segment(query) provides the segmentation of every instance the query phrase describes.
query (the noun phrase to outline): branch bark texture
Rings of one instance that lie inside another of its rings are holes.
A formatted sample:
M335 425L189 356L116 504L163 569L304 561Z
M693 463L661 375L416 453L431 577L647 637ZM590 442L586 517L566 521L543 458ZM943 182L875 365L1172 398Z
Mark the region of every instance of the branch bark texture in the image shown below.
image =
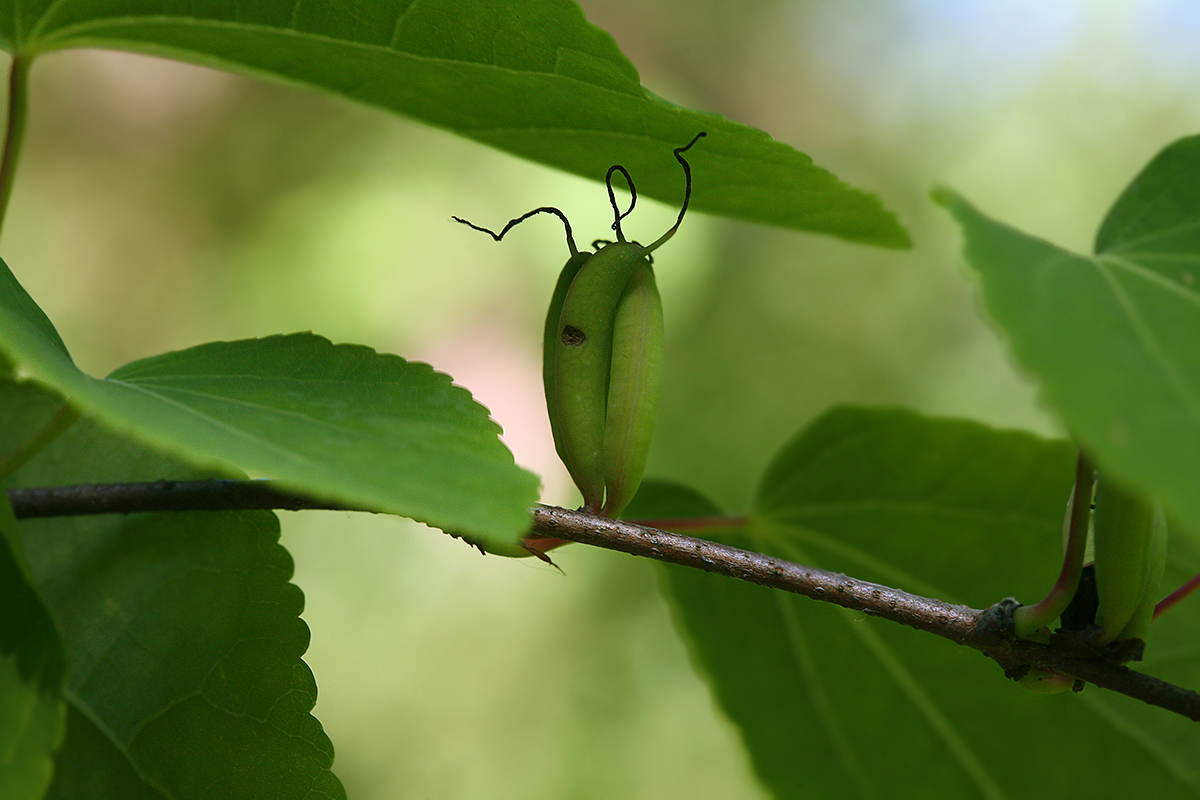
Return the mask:
M985 610L955 605L847 576L696 538L560 508L540 506L532 510L531 537L563 539L697 569L801 595L909 626L975 649L996 661L1010 677L1018 677L1032 668L1068 675L1200 722L1200 694L1131 669L1066 642L1041 643L1016 639L1012 632L1012 613L1018 604L1007 599ZM9 490L9 497L18 520L28 518L153 511L268 509L290 510L319 509L368 511L287 492L264 481L158 481L140 484L113 484Z

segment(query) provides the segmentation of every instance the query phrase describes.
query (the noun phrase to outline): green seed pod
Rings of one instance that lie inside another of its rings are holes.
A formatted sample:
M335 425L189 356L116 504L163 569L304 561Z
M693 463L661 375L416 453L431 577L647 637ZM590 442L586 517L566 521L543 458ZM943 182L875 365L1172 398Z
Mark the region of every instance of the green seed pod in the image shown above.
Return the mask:
M664 235L647 247L625 239L620 223L636 204L636 192L630 174L619 164L610 168L606 179L617 241L597 244L598 253L581 252L575 245L568 220L558 209L542 207L509 222L499 233L456 219L499 240L515 225L538 213L555 213L565 224L571 255L558 278L544 327L543 377L545 393L556 449L581 493L586 511L617 517L636 493L644 471L657 409L662 361L663 331L661 303L651 267L650 253L672 238L684 218L691 196L691 168L681 155L706 134L701 133L673 152L685 173L685 198L676 222ZM627 181L631 195L630 207L622 213L617 204L611 176L619 171Z
M620 302L632 278L640 266L648 266L643 247L629 242L616 242L606 246L584 263L568 290L560 316L557 336L546 344L552 349L544 356L554 361L554 386L546 392L553 397L551 422L561 457L583 495L584 507L592 513L600 513L604 505L606 477L604 457L611 379L613 375L613 338Z
M1147 546L1147 551L1143 567L1142 597L1140 603L1129 621L1116 637L1117 640L1134 638L1145 640L1154 616L1166 564L1167 548L1167 526L1161 503L1154 501L1153 506L1153 518L1151 534Z
M1097 483L1092 532L1098 605L1096 622L1102 629L1097 641L1104 644L1136 634L1141 638L1148 626L1165 563L1166 533L1161 512L1152 501L1115 483L1105 475Z
M545 321L543 336L543 383L548 415L551 420L558 418L554 352L553 343L559 333L559 323L562 310L568 290L582 266L594 253L587 251L573 252L559 275ZM556 451L561 455L564 449L559 426L552 425L552 432Z
M614 326L603 457L606 495L602 514L615 518L622 513L639 488L650 448L660 393L664 336L662 305L651 265L643 261L635 270L619 301Z

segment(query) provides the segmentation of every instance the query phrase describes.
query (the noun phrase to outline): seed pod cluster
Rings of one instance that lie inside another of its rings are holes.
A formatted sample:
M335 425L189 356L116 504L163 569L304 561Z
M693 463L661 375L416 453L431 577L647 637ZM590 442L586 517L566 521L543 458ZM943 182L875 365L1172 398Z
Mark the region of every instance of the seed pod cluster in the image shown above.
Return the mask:
M658 405L664 335L662 307L649 255L674 235L685 216L691 195L691 171L683 154L705 135L703 131L673 153L685 172L685 199L674 226L648 247L626 239L620 224L636 205L636 192L630 174L618 164L609 169L605 182L614 214L615 242L595 242L596 252L580 251L573 240L570 223L562 212L552 207L539 208L509 222L499 233L456 219L499 240L514 226L538 213L552 213L563 221L571 254L556 283L544 327L543 377L546 401L556 449L582 495L584 510L614 518L620 515L640 486L650 446ZM628 211L620 211L611 180L619 171L632 193Z
M1064 524L1064 569L1055 590L1039 605L1019 608L1013 619L1019 636L1049 643L1051 619L1059 618L1062 631L1083 635L1100 646L1125 641L1124 653L1140 652L1140 646L1125 640L1144 640L1153 620L1166 563L1167 547L1167 527L1161 504L1123 486L1106 474L1098 476L1082 458ZM1066 676L1035 669L1017 679L1023 686L1044 693L1062 692L1083 685Z

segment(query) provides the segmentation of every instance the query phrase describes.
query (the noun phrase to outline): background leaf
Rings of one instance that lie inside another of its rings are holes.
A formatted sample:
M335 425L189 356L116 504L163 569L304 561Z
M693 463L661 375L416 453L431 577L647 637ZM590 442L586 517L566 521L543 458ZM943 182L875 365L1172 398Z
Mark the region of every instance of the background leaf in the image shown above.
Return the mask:
M66 665L62 644L52 618L40 599L24 564L11 506L5 496L0 498L0 796L8 800L36 800L42 797L51 779L54 754L63 738L65 709L61 694ZM6 382L0 382L0 407L8 408L7 399Z
M300 491L414 519L457 532L498 551L524 555L516 543L528 528L528 508L537 498L537 477L515 466L511 454L498 439L499 428L466 391L430 367L358 346L334 344L310 333L235 342L217 342L134 362L116 370L108 380L93 380L76 369L47 321L5 266L0 272L0 341L31 375L62 392L80 409L155 446L205 464L275 479Z
M56 760L56 777L49 796L59 798L333 798L346 796L330 770L334 749L310 711L317 697L314 677L300 658L310 641L307 626L299 619L304 597L290 579L292 559L278 543L278 522L270 512L106 516L22 521L19 526L34 577L64 637L71 666L66 686L70 705L67 738ZM12 477L10 486L206 477L195 470L84 419ZM3 421L3 443L16 440L56 407L56 399L25 385Z
M908 246L908 236L875 197L848 187L807 156L753 128L723 118L678 107L641 88L638 73L608 34L588 23L579 7L568 0L434 0L423 2L353 2L322 0L300 4L276 0L247 4L164 2L147 5L140 0L76 0L59 3L7 1L0 6L0 31L10 48L30 55L68 47L108 47L134 50L303 84L409 116L506 151L598 181L613 162L630 168L641 193L678 205L682 192L678 166L669 153L703 129L711 135L695 153L694 209L890 247Z
M1200 530L1200 348L1200 295L1196 283L1200 273L1200 137L1188 137L1165 148L1124 191L1101 226L1094 258L1072 254L985 217L957 194L943 190L938 197L964 229L966 259L979 272L986 309L1004 333L1017 360L1037 378L1047 400L1102 467L1160 497L1167 509L1191 530Z
M1192 722L1091 686L1078 695L1039 696L1005 679L997 666L975 652L909 629L788 594L684 569L666 569L678 621L727 714L739 726L762 780L782 799L818 796L1047 798L1145 793L1170 798L1200 797L1200 776L1194 758L1200 735ZM1009 594L1031 601L1049 589L1060 560L1060 524L1074 468L1071 445L954 420L925 419L909 412L844 408L829 412L783 449L764 477L749 527L721 541L958 603L984 607ZM1141 669L1188 686L1200 683L1200 657L1192 635L1200 615L1194 606L1155 624ZM1179 581L1199 564L1194 549L1175 549L1168 581ZM711 514L703 503L679 503L638 514Z

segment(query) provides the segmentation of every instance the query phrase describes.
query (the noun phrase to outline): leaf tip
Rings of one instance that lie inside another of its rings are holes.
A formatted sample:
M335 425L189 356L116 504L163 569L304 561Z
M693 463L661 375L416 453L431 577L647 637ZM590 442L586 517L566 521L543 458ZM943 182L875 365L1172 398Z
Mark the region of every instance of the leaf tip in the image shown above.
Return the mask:
M961 200L960 196L955 192L949 188L940 184L936 184L929 192L930 199L936 204L950 211L953 211L953 206L957 205Z

